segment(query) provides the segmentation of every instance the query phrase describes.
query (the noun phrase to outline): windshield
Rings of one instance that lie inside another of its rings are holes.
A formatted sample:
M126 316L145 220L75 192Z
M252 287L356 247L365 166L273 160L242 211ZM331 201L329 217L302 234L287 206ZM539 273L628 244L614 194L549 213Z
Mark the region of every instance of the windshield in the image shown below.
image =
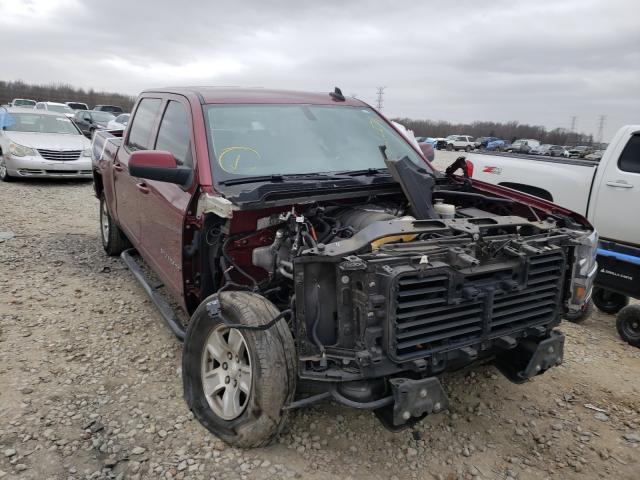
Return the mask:
M217 181L243 176L283 174L301 174L369 169L386 167L380 146L385 146L388 158L395 159L407 156L416 164L426 166L425 162L400 134L369 108L345 106L305 105L209 105L205 107L209 143L212 151L212 163Z
M24 99L15 99L13 102L13 106L26 106L31 107L35 106L36 102L32 100Z
M5 130L19 132L44 133L67 134L81 134L69 118L62 116L33 113L9 113L7 121L5 121Z
M114 119L116 117L115 116L107 112L97 111L91 113L92 116L94 121L104 123L108 122Z
M60 113L73 113L72 109L66 105L62 105L48 104L48 110Z

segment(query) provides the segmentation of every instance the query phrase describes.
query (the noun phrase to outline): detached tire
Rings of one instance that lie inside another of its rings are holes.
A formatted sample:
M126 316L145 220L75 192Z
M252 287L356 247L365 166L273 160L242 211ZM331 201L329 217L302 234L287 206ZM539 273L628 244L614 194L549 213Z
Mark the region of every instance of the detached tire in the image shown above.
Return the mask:
M592 299L597 308L603 312L614 315L618 313L622 309L629 304L629 298L622 294L599 287L595 287L593 292Z
M110 215L108 211L106 200L104 192L101 193L100 200L100 228L102 244L105 251L109 256L116 256L130 246L129 241Z
M291 401L295 393L296 377L295 345L290 331L285 320L281 320L267 330L246 330L230 329L221 321L211 320L205 305L214 297L207 297L196 310L190 321L184 344L182 364L184 395L189 408L204 427L230 445L242 448L260 447L269 444L282 430L287 418L287 411L282 408ZM266 324L278 315L279 311L270 301L259 295L246 292L231 291L219 293L222 316L230 323L257 326Z
M640 305L634 304L625 307L618 313L616 321L616 327L621 338L631 345L636 347L640 347Z

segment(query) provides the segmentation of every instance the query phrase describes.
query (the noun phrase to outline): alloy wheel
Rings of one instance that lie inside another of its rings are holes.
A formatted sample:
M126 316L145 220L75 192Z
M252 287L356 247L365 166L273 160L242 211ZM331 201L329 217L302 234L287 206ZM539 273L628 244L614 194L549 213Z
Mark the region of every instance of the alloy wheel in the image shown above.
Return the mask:
M106 201L103 201L100 212L100 219L101 231L104 242L108 241L109 237L109 219L107 206Z
M241 332L236 329L231 329L222 324L217 326L208 337L202 357L201 378L205 396L210 407L216 415L225 420L233 420L242 414L248 404L252 385L252 373L250 356L245 339Z

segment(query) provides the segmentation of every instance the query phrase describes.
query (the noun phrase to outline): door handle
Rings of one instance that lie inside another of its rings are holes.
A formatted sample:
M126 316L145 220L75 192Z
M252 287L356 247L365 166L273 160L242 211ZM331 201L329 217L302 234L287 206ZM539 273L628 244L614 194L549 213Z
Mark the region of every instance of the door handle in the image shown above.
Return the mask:
M122 172L124 169L121 164L117 163L114 164L114 169L119 172Z
M609 181L605 183L607 184L605 185L616 188L633 188L633 185L625 182L623 181Z
M147 194L150 192L150 191L146 183L142 182L143 183L137 183L136 186L142 193Z

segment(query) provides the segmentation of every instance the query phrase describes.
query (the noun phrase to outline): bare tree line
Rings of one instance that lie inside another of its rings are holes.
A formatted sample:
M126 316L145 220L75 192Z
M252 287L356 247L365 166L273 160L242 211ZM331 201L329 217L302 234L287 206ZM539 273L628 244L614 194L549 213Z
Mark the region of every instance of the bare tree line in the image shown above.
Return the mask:
M134 97L117 93L107 92L99 92L92 89L87 90L80 88L76 88L68 84L30 84L20 80L16 81L0 81L0 105L7 104L15 98L24 98L39 101L48 101L64 103L72 101L86 103L91 109L96 105L119 105L126 111L130 111L133 106L135 99Z
M475 137L488 136L497 137L509 142L519 138L536 139L544 143L560 145L592 145L594 136L582 133L572 132L566 129L560 128L549 130L542 126L524 124L514 121L503 123L498 122L480 121L469 123L453 123L444 121L422 120L415 120L407 118L393 119L412 130L416 136L445 137L452 134L469 135Z

